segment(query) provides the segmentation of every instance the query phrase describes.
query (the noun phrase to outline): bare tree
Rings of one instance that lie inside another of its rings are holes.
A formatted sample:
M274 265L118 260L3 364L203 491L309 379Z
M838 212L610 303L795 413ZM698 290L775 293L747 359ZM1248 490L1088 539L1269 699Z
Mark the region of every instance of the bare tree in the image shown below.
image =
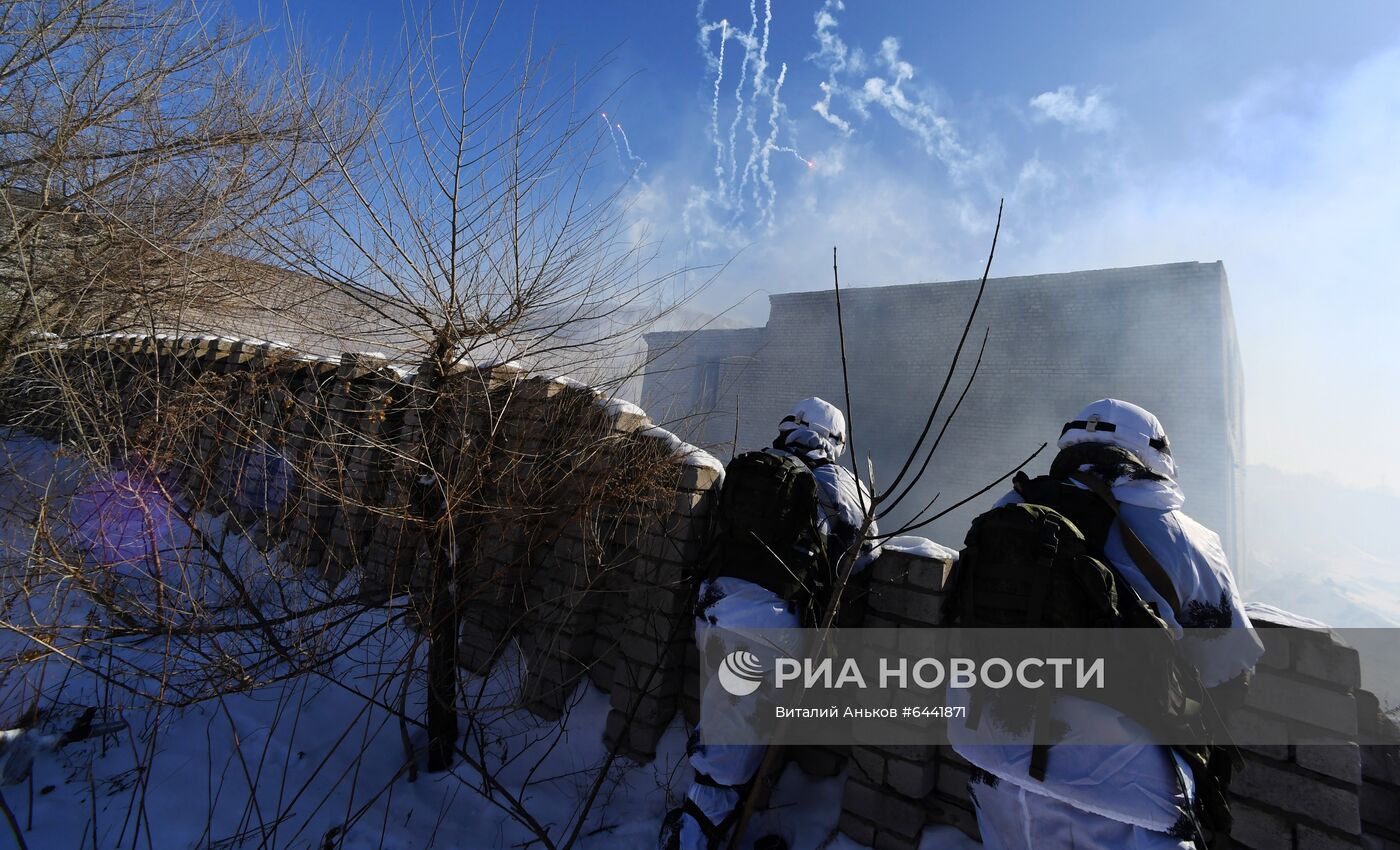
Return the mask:
M294 44L274 63L255 29L238 26L227 15L207 17L202 6L186 0L17 0L0 7L0 366L7 366L24 343L36 335L75 340L115 330L170 328L186 313L216 313L272 283L256 260L269 256L262 244L300 231L314 210L305 194L313 189L323 200L335 190L326 152L347 157L363 139L375 101L363 87L356 98L304 67Z
M592 70L555 80L549 54L537 56L527 42L511 71L486 70L495 13L454 7L446 16L425 15L407 31L402 85L371 144L354 160L337 154L327 132L328 157L349 189L350 202L336 205L313 190L307 194L332 221L339 250L330 255L281 245L283 265L360 293L390 293L397 307L380 311L382 321L409 334L418 368L414 386L420 400L415 512L434 552L427 587L429 768L448 766L458 733L456 637L466 558L481 524L506 509L485 485L503 472L490 464L501 452L492 444L511 408L512 398L482 412L490 422L483 444L460 444L461 400L451 377L465 365L512 360L594 378L604 374L616 347L654 317L663 279L644 274L646 245L629 242L622 227L624 210L614 190L599 192L591 178L599 143L593 109L580 110L574 102Z
M551 58L525 47L505 69L490 48L496 20L459 9L418 19L406 34L403 58L379 69L395 91L329 89L298 63L260 84L256 33L201 22L192 6L147 6L134 0L27 4L4 23L15 43L0 93L14 102L54 101L4 137L9 241L5 243L7 355L32 354L6 385L31 413L80 458L75 494L40 485L27 561L6 582L7 628L28 642L0 671L19 682L40 664L76 664L132 703L169 710L307 676L350 690L330 673L333 662L388 633L412 642L393 674L356 691L367 711L393 710L404 730L405 764L383 787L417 770L413 730L425 730L430 769L465 765L461 778L549 847L575 844L612 770L613 754L589 772L583 801L563 833L539 822L523 794L559 738L530 751L487 757L501 707L464 692L457 641L464 613L484 600L506 613L505 642L528 617L536 647L562 642L572 600L550 588L523 613L517 599L539 566L531 557L571 535L593 567L580 590L608 586L622 568L606 550L623 526L640 524L671 505L676 458L598 426L598 397L567 382L524 382L506 360L602 382L621 380L617 351L665 309L667 277L647 273L648 246L631 237L617 188L596 179L597 121L576 100L593 71L553 73ZM217 318L235 308L279 312L289 285L335 294L363 326L345 337L346 346L383 347L395 361L349 356L339 365L305 361L265 345L239 370L212 368L214 340L182 340L200 351L163 358L104 336L117 328L160 330L196 314ZM311 559L306 552L334 547L336 533L362 543L378 525L402 528L403 569L368 593L356 551ZM82 539L50 521L76 501L132 519L126 541ZM267 844L297 797L273 815L255 815ZM521 543L508 558L493 546L502 536ZM419 681L425 694L420 712L407 701ZM568 711L569 692L541 698ZM507 767L525 775L515 786L500 778ZM337 568L308 576L311 560ZM79 608L36 604L61 597ZM133 656L128 641L155 648Z

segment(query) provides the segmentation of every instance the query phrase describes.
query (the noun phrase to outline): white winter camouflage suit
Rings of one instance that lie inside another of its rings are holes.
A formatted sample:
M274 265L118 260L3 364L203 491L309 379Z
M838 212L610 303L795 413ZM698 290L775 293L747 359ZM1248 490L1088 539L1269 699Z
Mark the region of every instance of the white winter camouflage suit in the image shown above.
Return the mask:
M801 401L781 426L775 447L804 459L810 465L818 485L819 530L844 551L862 524L862 492L867 506L870 498L851 472L835 463L844 449L844 418L839 410L819 398ZM738 637L733 630L796 630L800 626L799 615L790 602L758 584L732 577L721 577L702 583L696 614L696 641L705 657L702 662L714 669L722 657L741 647L754 652L769 671L777 654L797 655L797 633L793 632L792 646L783 646L779 637L765 651ZM704 745L698 728L691 737L689 760L696 774L709 780L693 782L686 796L706 815L711 824L723 824L741 801L741 786L752 779L763 757L764 747L747 745ZM706 709L706 705L724 706L719 713L726 722L744 722L744 717L734 710L731 700L712 677L702 698L701 725L717 713ZM680 821L679 847L683 850L703 850L708 844L701 826L688 813ZM878 555L878 547L867 540L853 570L863 570ZM756 700L745 704L748 718L763 705ZM873 523L866 538L874 538L877 533ZM670 837L663 832L663 847Z
M1127 848L1195 848L1185 817L1194 795L1188 766L1167 748L1148 743L1121 745L1055 745L1050 749L1044 782L1029 778L1031 745L999 743L989 723L972 730L959 721L950 721L948 732L955 750L985 774L975 777L970 787L984 844L990 850L1057 848L1120 850ZM1180 511L1184 501L1171 456L1152 447L1148 441L1166 438L1157 417L1134 405L1106 398L1087 407L1077 419L1115 423L1116 431L1067 430L1059 442L1059 449L1086 442L1107 442L1133 452L1158 479L1122 478L1108 482L1121 505L1122 517L1171 577L1181 603L1181 622L1130 558L1115 525L1105 545L1105 556L1145 601L1152 603L1174 631L1194 627L1230 630L1218 640L1183 643L1182 648L1210 688L1249 671L1264 651L1244 611L1218 536ZM1142 728L1104 703L1061 697L1051 710L1069 729L1068 739L1093 740L1091 731L1122 723L1130 729ZM1013 492L997 504L1020 501Z

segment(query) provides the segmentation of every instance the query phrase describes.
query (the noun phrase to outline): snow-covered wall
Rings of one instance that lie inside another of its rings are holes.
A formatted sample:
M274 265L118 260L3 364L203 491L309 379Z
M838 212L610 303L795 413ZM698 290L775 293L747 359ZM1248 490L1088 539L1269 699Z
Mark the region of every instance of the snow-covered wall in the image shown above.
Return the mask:
M585 676L612 695L608 734L639 759L648 756L677 709L686 645L690 643L691 571L697 561L712 493L724 471L715 459L654 425L642 410L562 376L528 374L514 364L463 365L443 379L449 405L430 447L422 422L424 394L411 374L372 354L346 354L336 360L307 356L275 343L207 337L121 336L77 346L39 344L0 388L0 421L58 442L80 442L120 466L159 476L193 511L231 517L251 538L315 580L339 583L373 597L422 591L432 553L421 502L438 490L423 483L424 457L455 467L461 480L478 481L449 508L462 611L461 660L469 669L487 670L507 646L519 646L527 671L521 700L538 715L558 716Z

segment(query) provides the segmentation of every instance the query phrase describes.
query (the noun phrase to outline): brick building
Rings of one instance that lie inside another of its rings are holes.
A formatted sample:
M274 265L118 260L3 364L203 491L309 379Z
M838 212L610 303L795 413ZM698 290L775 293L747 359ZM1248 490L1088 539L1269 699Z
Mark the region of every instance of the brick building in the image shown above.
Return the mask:
M1158 414L1171 438L1190 514L1220 532L1237 571L1242 564L1241 496L1244 454L1241 364L1223 263L1185 263L991 279L943 411L949 410L971 370L984 330L988 333L985 358L977 378L918 490L899 506L897 516L910 516L941 492L934 508L953 504L1006 472L1045 440L1052 444L1029 468L1033 474L1047 470L1061 425L1089 401L1109 395L1138 403ZM641 400L654 419L694 443L729 458L736 438L741 449L765 445L792 401L816 394L844 407L834 294L826 290L772 295L766 327L648 334L650 359ZM943 378L976 293L977 280L843 290L855 451L873 456L877 482L892 480L920 431ZM953 546L959 545L970 519L1007 488L1000 486L920 532Z

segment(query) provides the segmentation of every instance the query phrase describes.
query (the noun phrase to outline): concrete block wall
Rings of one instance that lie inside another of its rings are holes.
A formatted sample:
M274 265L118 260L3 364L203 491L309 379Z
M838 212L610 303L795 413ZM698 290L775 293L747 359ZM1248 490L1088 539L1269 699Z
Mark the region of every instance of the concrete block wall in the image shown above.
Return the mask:
M467 430L470 435L494 426L496 433L487 446L465 445L488 468L476 509L487 508L486 528L466 531L471 543L464 588L462 645L470 648L470 667L483 672L517 639L526 662L523 699L535 713L552 718L561 714L576 678L573 638L577 626L569 617L568 602L585 602L569 592L575 580L570 562L567 576L548 574L561 568L554 549L572 550L582 556L586 548L586 530L572 521L567 506L576 496L573 481L567 481L568 459L554 456L554 432L559 411L571 406L571 388L561 382L531 378L518 371L504 372L481 381L466 372L451 378L468 383L466 398L480 400L462 413L471 421L476 415L474 408L491 407L499 411L492 422L474 420ZM547 483L541 480L549 463L555 467Z
M723 472L717 461L654 426L642 411L568 379L527 374L512 364L455 370L449 450L465 466L480 465L482 486L453 522L461 548L462 664L477 673L486 673L508 644L519 645L526 671L521 699L545 718L558 716L584 677L611 693L613 710L607 726L624 751L638 759L649 758L678 705L690 628L690 572L698 558L714 490ZM74 416L97 404L97 419L118 423L107 439L115 463L138 462L174 473L175 493L192 508L224 515L305 573L334 582L351 575L371 598L422 588L426 535L408 510L425 438L420 417L424 394L414 379L373 355L346 354L337 361L303 356L285 347L246 340L161 337L113 337L84 346L39 348L30 371L15 372L0 407L3 423L60 441L93 430ZM285 501L242 499L252 451L274 451L295 474ZM178 420L178 401L199 398L201 417ZM149 434L161 434L161 454L138 451ZM65 404L75 387L85 393L84 405ZM177 392L198 383L199 392Z
M332 518L324 571L333 580L358 571L369 559L374 527L385 504L389 462L386 441L391 424L388 419L389 410L397 409L408 394L408 388L383 358L361 354L342 354L327 412L331 466L330 490L343 496Z
M680 469L673 502L666 513L634 518L626 524L622 544L632 568L625 602L627 611L619 635L618 654L611 685L611 707L604 736L635 759L646 760L654 755L656 743L678 710L689 701L689 717L696 715L693 672L688 678L687 662L699 659L693 648L694 573L698 566L712 505L723 475L717 463L691 462ZM652 428L647 437L669 446L676 438Z
M910 850L918 846L921 832L929 824L953 824L976 838L977 830L966 788L971 768L948 747L935 745L856 745L852 746L840 822L841 830L856 840L881 850ZM932 558L888 548L872 566L864 626L882 628L933 628L942 625L942 606L955 577L956 561L952 558Z
M1241 740L1249 740L1251 729L1304 725L1316 743L1260 746L1242 745L1247 766L1232 782L1232 807L1236 820L1232 836L1239 846L1262 850L1266 848L1361 847L1361 754L1357 741L1359 709L1356 694L1361 682L1357 651L1337 641L1330 632L1289 627L1256 617L1254 621L1266 647L1243 709L1231 718Z
M1400 850L1400 748L1381 746L1361 746L1361 763L1360 815L1362 824L1362 846L1368 850ZM1357 692L1361 739L1386 737L1393 740L1397 731L1395 721L1382 714L1376 697L1365 690Z
M418 456L424 442L419 415L422 405L415 375L396 375L394 398L384 411L380 443L382 450L377 466L380 477L381 504L371 523L361 584L362 593L385 598L410 587L422 542L409 513L411 486L417 474L410 459Z
M291 467L299 472L289 497L289 503L271 530L271 539L281 541L283 554L288 561L332 578L337 577L339 572L328 568L328 546L338 504L327 488L335 476L335 451L326 442L335 429L331 421L331 403L334 392L342 385L336 379L338 364L325 361L316 361L288 376L289 387L293 393L292 406L286 422L286 441L282 451Z
M504 447L511 455L510 464L496 480L532 508L514 527L521 557L516 562L523 592L518 629L521 649L527 659L525 704L542 717L559 717L583 678L596 666L612 667L611 649L594 641L594 632L605 598L604 586L619 568L609 556L607 544L612 532L603 488L612 465L622 463L622 447L632 442L601 413L589 388L558 379L531 379L518 386L511 408L516 430ZM576 438L581 431L587 435L581 442ZM509 497L497 503L509 507Z

